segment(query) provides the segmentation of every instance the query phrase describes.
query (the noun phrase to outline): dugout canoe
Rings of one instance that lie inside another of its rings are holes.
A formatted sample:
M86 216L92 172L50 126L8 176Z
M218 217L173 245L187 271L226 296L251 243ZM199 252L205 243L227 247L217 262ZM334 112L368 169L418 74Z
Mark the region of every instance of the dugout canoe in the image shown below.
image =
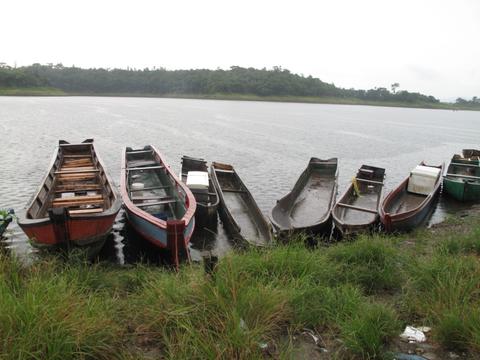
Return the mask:
M183 156L181 166L181 176L182 180L192 192L196 200L197 204L195 215L196 227L207 225L217 221L217 211L219 203L219 198L217 190L212 181L211 177L209 174L207 163L204 159L191 157L187 156ZM197 172L192 175L188 180L188 172ZM206 180L206 184L202 184L202 180ZM188 182L189 179L191 183Z
M352 182L344 193L336 203L332 211L332 215L335 226L344 236L348 235L372 230L378 219L378 210L383 190L385 173L385 169L367 165L362 165Z
M103 245L107 235L111 230L117 214L121 206L121 201L115 188L97 152L92 138L73 145L61 139L50 164L49 169L40 186L25 210L18 218L18 224L29 238L34 246L42 248L71 247L80 247L88 250L87 255L92 256L96 255Z
M188 245L195 226L194 214L196 209L196 201L192 193L172 171L162 155L154 146L148 145L140 149L134 149L127 147L124 151L122 159L120 190L124 204L127 219L134 229L143 237L157 247L169 251L172 263L177 269L182 257L190 259Z
M386 231L390 232L409 231L420 225L432 211L436 203L435 201L440 194L444 164L437 166L430 166L422 162L393 190L383 199L379 211L380 219Z
M220 201L219 212L222 222L230 236L239 241L256 246L265 246L272 242L273 235L270 222L265 218L250 192L235 170L232 165L213 162L211 166L211 177L214 184L217 189Z
M338 176L338 159L334 158L323 160L316 158L311 158L306 169L302 173L289 194L280 199L272 210L271 216L273 225L279 233L292 232L298 232L302 231L307 233L314 234L325 233L331 230L331 212L335 202L337 192Z
M463 202L478 202L480 199L480 164L476 155L468 157L464 150L464 156L455 155L450 162L446 172L443 178L443 191L446 195Z

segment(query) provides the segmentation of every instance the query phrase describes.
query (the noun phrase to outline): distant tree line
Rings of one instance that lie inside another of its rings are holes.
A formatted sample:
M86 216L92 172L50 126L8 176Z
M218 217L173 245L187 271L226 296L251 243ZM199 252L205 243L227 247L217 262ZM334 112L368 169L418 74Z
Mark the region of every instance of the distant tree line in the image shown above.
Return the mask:
M460 97L456 99L456 103L457 105L461 105L463 107L480 107L480 98L476 97L478 96L473 96L471 100L467 100Z
M271 69L258 69L233 66L228 70L210 70L206 69L192 70L174 70L170 71L163 68L155 69L105 69L101 68L85 69L74 67L65 67L61 64L53 65L34 64L30 66L15 68L0 64L0 87L24 87L49 86L71 93L106 94L151 94L156 95L179 94L201 94L205 95L222 94L243 94L263 96L290 96L313 97L328 97L377 101L419 103L439 103L436 98L418 93L405 91L398 91L399 83L391 84L392 92L383 87L367 90L343 89L315 78L291 73L289 70L278 67Z

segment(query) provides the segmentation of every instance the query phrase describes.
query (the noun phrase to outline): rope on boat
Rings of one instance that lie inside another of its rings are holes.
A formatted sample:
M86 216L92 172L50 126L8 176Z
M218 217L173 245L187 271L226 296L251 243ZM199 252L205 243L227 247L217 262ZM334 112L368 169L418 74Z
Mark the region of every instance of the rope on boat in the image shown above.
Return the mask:
M352 179L352 183L355 195L358 197L360 197L361 196L360 191L356 177L355 177L353 178Z

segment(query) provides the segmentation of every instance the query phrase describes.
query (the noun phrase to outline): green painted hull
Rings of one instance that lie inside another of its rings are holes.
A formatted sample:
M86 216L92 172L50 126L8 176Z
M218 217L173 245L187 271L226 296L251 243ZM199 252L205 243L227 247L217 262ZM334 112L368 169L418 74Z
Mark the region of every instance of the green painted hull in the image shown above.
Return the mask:
M458 178L453 178L445 177L443 183L443 192L454 198L459 201L468 202L480 201L480 181L474 180L475 181Z

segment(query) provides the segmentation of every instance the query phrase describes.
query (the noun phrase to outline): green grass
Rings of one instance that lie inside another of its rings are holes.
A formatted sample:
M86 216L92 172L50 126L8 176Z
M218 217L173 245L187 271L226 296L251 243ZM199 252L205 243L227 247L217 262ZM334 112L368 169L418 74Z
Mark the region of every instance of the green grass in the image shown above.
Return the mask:
M279 245L270 249L253 249L230 254L220 261L213 275L206 275L201 265L185 266L177 273L147 265L122 267L106 264L86 264L80 259L64 260L45 258L27 266L11 257L0 255L0 359L133 359L154 358L177 359L262 359L269 357L287 359L302 357L296 337L306 328L321 336L332 357L350 359L387 359L393 341L406 325L427 325L433 327L428 339L445 351L467 351L475 358L480 353L480 296L479 221L473 218L451 220L445 227L401 236L363 236L352 242L307 250L298 238L287 245Z

